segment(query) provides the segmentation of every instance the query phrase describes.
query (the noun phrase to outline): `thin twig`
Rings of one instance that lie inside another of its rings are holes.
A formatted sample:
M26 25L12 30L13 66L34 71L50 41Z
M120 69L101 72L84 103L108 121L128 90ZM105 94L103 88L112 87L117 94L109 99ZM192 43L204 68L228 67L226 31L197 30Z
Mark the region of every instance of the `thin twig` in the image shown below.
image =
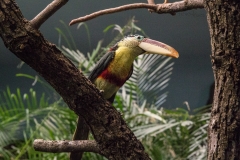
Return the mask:
M75 141L63 140L55 141L39 139L35 139L33 143L33 146L36 151L49 152L53 153L66 152L77 152L81 151L88 152L100 153L100 151L96 142L95 141L87 140L81 140Z
M39 29L42 24L50 17L58 10L69 1L67 0L55 0L53 1L43 10L35 17L30 21L31 26L36 29Z
M184 11L193 9L202 8L203 8L203 0L185 0L183 1L171 3L157 4L137 3L125 5L113 8L102 10L98 11L80 18L74 19L68 24L71 25L85 21L90 20L97 17L102 15L109 14L132 9L143 8L147 8L152 10L155 12L160 14L165 13L171 13Z
M132 9L143 8L149 8L154 10L158 8L157 7L156 5L152 5L144 3L133 3L135 4L130 4L121 6L119 7L107 9L98 11L86 16L75 19L74 19L68 24L71 25L81 22L89 20L97 17L102 15L114 13L123 11Z

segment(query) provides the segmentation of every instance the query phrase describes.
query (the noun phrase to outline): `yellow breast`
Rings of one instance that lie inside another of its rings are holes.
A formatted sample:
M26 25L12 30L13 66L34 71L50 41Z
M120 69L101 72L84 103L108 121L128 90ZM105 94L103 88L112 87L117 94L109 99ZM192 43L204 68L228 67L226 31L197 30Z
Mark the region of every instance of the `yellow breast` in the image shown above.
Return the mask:
M139 55L137 54L135 54L132 50L127 47L121 47L116 50L115 55L113 60L110 64L108 68L109 72L110 72L115 75L122 79L124 79L128 76L130 71L131 71L134 59Z

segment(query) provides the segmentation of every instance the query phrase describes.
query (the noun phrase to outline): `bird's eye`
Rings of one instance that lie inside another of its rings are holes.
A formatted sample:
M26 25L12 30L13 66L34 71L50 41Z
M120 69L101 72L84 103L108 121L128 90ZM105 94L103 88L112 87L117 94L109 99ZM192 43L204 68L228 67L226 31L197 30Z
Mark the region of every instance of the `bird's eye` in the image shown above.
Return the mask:
M139 41L141 41L144 37L139 35L135 35L135 38Z

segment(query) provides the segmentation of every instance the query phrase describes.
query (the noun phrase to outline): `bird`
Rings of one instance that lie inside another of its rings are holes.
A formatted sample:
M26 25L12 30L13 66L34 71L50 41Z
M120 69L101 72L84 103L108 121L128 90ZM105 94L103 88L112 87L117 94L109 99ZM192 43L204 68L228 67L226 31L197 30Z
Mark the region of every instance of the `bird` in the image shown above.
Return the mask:
M142 54L157 54L171 57L178 58L179 56L178 52L172 47L168 45L158 41L147 38L141 35L136 34L134 35L130 35L126 36L112 47L108 51L97 63L93 70L91 72L88 78L100 91L105 99L112 104L114 100L115 96L117 92L124 83L131 77L133 70L133 63L136 58L137 57ZM89 128L83 118L79 116L77 122L77 127L74 134L73 140L84 140L88 139L89 132ZM70 160L77 160L81 159L83 152L70 152Z

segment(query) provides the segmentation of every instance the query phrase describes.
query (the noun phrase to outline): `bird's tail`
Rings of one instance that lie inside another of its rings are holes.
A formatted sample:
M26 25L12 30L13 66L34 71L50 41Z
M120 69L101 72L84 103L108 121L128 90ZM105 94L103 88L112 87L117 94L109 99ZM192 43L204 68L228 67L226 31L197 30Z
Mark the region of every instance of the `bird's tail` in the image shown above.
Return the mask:
M88 125L87 125L85 121L82 117L78 117L77 123L77 127L73 136L73 140L86 140L88 139L89 131ZM82 156L84 152L71 152L70 155L70 160L81 160Z

